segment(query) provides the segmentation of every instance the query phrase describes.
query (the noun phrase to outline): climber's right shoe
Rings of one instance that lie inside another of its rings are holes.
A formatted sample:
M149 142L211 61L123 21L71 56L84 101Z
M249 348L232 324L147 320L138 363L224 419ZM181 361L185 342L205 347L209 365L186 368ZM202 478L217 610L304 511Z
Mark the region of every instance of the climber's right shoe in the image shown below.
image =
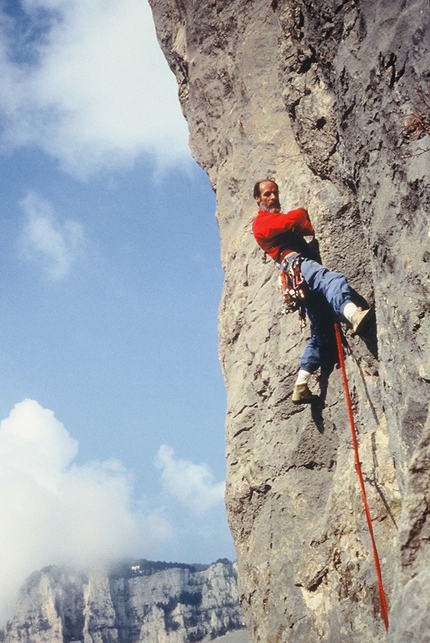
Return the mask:
M312 394L307 385L308 384L300 384L295 386L292 395L292 402L297 405L302 404L308 404L316 402L320 398L317 396Z
M361 334L367 327L372 318L374 310L375 309L371 308L364 310L358 307L356 311L353 314L351 318L352 330L353 334Z

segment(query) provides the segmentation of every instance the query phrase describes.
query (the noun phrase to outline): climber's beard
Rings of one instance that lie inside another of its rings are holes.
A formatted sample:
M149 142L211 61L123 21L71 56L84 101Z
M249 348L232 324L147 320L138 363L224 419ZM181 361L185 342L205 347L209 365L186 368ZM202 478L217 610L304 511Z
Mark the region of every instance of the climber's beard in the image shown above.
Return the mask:
M281 206L279 201L278 200L274 200L273 202L268 205L262 204L261 202L260 207L260 209L267 212L275 213L279 213L281 210Z

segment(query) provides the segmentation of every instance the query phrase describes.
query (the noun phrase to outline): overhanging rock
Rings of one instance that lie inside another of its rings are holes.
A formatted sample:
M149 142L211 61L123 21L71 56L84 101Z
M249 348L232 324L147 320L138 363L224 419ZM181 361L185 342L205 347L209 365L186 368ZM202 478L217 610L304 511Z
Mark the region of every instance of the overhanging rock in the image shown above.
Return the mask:
M208 173L216 194L225 282L219 317L220 353L228 394L227 433L227 509L238 556L240 585L248 626L254 641L360 641L386 641L366 524L354 468L340 374L336 370L319 382L325 393L325 407L319 412L291 406L290 395L306 333L300 337L295 316L281 317L275 267L258 249L250 232L255 209L251 189L256 180L272 175L280 185L283 208L307 207L318 236L325 266L346 273L352 286L376 306L377 330L362 340L346 335L351 349L347 362L363 464L388 601L392 608L389 641L421 641L428 635L429 594L425 590L430 572L428 512L429 500L429 274L430 61L429 5L427 1L347 0L343 2L296 0L150 0L161 46L178 80L180 101L190 129L190 145L195 158Z

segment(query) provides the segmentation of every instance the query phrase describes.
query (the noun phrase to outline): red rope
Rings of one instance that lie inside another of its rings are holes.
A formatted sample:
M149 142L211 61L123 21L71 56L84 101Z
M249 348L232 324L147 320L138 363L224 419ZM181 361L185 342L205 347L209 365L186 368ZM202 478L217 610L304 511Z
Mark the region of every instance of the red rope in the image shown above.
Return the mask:
M359 455L357 436L354 422L352 406L346 373L342 342L339 324L335 322L335 330L339 359L342 375L348 411L355 457L355 464L359 480L367 520L368 528L371 540L375 567L379 588L382 617L387 631L389 626L388 617L388 612L383 585L380 563L373 531L372 521L366 493Z

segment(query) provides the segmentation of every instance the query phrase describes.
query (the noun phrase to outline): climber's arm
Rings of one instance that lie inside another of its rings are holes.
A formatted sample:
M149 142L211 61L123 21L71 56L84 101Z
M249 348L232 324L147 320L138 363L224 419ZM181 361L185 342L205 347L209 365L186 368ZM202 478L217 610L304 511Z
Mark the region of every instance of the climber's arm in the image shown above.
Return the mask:
M284 233L293 232L306 236L314 236L314 230L307 213L305 209L299 208L286 213L273 213L260 211L254 221L253 228L254 233L257 238L269 240L275 238Z

